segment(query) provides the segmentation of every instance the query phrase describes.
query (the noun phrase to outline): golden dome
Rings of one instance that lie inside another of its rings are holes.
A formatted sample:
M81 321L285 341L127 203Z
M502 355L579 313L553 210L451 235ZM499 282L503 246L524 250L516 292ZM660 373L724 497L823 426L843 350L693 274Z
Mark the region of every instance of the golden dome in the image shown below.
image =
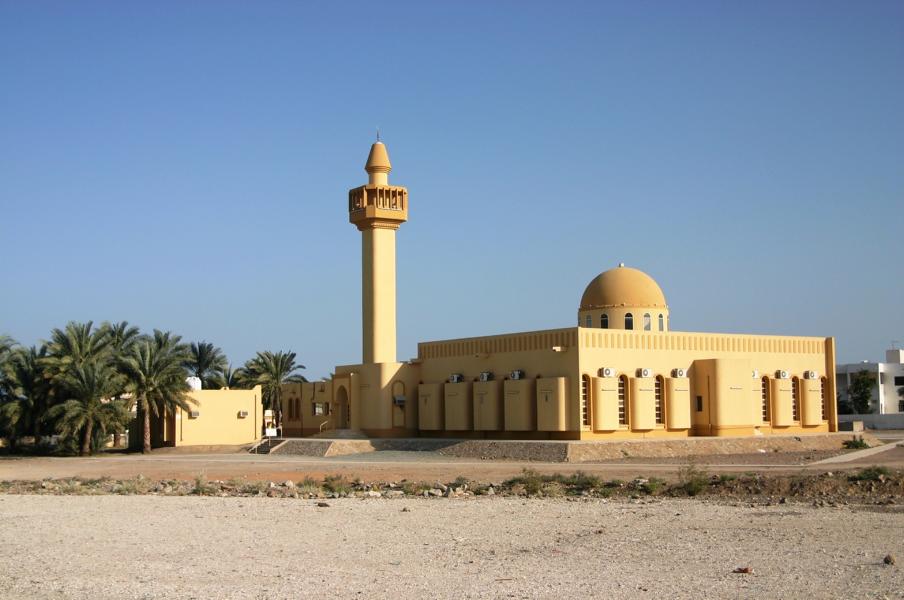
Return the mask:
M586 288L581 299L580 310L615 307L634 307L667 308L666 299L661 289L654 279L642 271L622 265L616 268L603 272L591 281Z

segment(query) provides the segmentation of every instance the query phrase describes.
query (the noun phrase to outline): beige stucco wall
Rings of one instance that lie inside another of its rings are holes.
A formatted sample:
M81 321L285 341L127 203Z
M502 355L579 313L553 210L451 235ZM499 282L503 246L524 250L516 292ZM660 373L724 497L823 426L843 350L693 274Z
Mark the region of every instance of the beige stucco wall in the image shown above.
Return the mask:
M740 335L672 332L613 331L581 328L562 329L421 343L416 358L410 362L337 366L330 392L334 400L339 388L346 388L352 412L351 427L374 436L428 436L565 439L610 439L624 437L685 437L691 435L742 435L836 431L834 376L834 341L830 338ZM770 422L762 421L761 376L767 376L772 383L777 370L789 371L789 380L775 380ZM797 419L782 418L789 411L783 390L795 376L801 380ZM618 377L625 376L624 424L618 423ZM825 385L826 418L813 416L822 409L821 385ZM808 370L821 375L816 381L803 378ZM511 372L521 370L524 379L511 380ZM582 377L586 377L586 409L582 395ZM461 375L462 383L449 383L452 374ZM490 381L480 381L482 373L490 373ZM612 370L611 376L604 377L601 368ZM684 369L684 376L676 376L675 369ZM305 426L303 436L313 432Z
M261 387L257 386L250 390L194 390L189 393L195 403L190 410L198 412L197 418L192 418L189 412L176 409L172 441L178 446L207 445L235 445L252 443L260 438L262 420ZM241 410L247 412L246 416L240 417Z

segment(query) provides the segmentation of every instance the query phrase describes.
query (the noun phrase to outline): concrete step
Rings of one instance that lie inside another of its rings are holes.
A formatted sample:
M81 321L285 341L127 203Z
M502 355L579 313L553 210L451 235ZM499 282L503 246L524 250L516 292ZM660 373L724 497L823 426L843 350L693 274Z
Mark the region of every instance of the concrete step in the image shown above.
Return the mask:
M369 437L359 430L351 429L332 429L321 432L309 437L317 439L350 439L365 440Z

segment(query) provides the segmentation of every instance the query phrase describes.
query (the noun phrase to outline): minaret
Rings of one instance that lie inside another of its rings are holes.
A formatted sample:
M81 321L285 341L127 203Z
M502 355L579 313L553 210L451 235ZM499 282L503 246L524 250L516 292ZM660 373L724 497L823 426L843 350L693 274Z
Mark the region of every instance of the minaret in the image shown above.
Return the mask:
M396 362L396 316L395 233L401 223L407 220L407 188L388 185L388 177L391 165L386 147L379 139L372 146L365 166L369 179L368 184L349 190L349 221L362 232L362 264L363 364Z

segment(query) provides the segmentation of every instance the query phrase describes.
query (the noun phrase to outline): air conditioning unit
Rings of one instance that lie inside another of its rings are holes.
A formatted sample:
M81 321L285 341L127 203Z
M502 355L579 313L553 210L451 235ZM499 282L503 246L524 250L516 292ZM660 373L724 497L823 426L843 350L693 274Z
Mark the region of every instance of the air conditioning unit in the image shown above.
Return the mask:
M646 378L650 377L652 373L650 369L644 368L638 368L637 371L637 377Z
M459 383L464 381L464 377L462 374L458 373L453 373L455 374L450 375L449 380L450 383Z
M197 410L190 410L189 413L189 417L193 419L199 418L200 414L201 413Z
M677 368L672 370L672 376L676 378L683 378L687 376L686 370L682 368Z
M237 416L242 419L247 418L249 413L247 412L249 411L242 410L240 411L239 411Z
M493 372L485 371L479 374L479 381L481 382L485 382L492 381L494 378Z
M788 379L789 375L788 371L784 370L780 370L776 371L776 378L779 379Z
M813 380L818 379L818 374L817 372L812 370L807 370L809 371L805 371L804 375L806 379L808 379Z
M510 373L510 378L513 380L520 380L524 378L525 374L523 370L515 370Z
M615 377L616 372L614 368L604 367L599 369L598 373L600 377Z
M752 378L754 379L758 379L759 377L759 373L757 369L753 369L752 372Z

